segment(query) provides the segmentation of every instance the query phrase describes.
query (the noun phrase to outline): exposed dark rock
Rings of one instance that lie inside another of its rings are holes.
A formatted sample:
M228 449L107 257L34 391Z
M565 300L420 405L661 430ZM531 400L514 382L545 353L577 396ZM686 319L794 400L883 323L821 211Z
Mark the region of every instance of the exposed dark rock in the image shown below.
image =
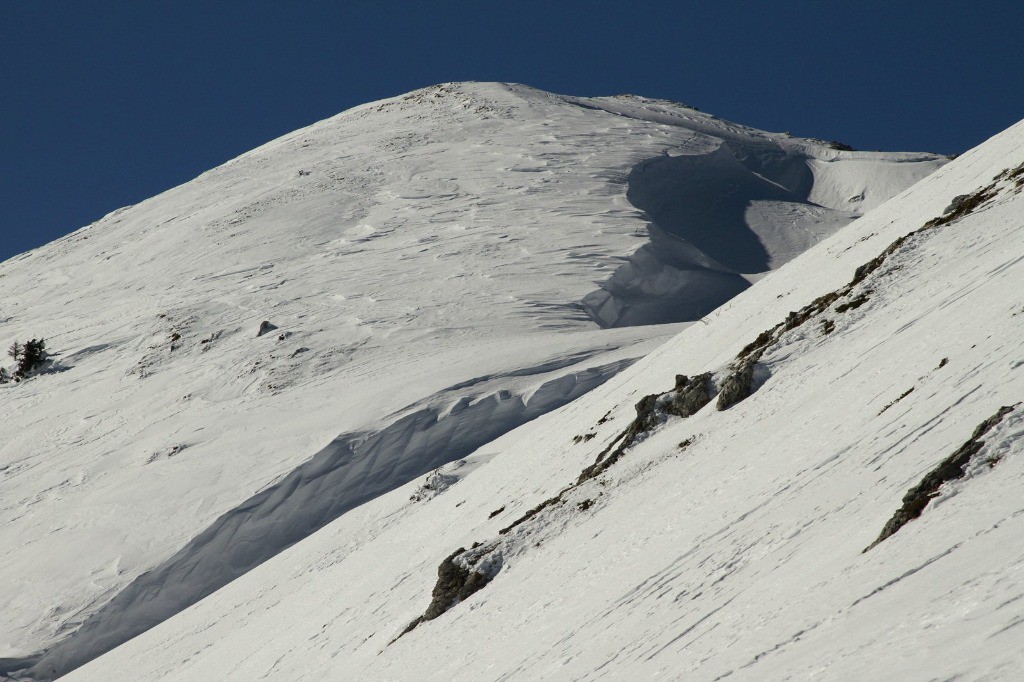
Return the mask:
M669 413L683 418L691 416L710 402L713 396L711 384L712 373L704 373L692 378L682 375L676 375L675 396L667 405L666 409Z
M674 396L659 410L659 400L666 394L653 394L645 396L636 405L637 416L630 425L601 452L594 463L583 470L574 484L538 504L507 526L499 530L499 535L504 535L531 519L547 508L565 502L564 495L586 481L597 476L617 461L640 434L651 430L661 422L664 414L675 414L686 418L711 401L711 373L706 373L690 378L684 375L677 375ZM423 622L435 618L487 584L490 579L483 573L466 568L455 562L455 558L467 551L462 548L441 562L438 571L438 580L432 594L433 600L424 615L411 622L398 637L402 636ZM586 511L595 503L589 498L576 504L577 511ZM597 434L574 437L574 443L589 440ZM505 510L504 506L489 514L491 519Z
M634 421L627 430L627 438L633 437L640 432L647 431L655 425L657 420L656 408L658 399L661 394L652 394L644 397L639 401L635 407L637 415Z
M941 359L939 364L937 368L941 368L945 366L949 361L947 357L945 357Z
M435 619L457 604L481 589L492 579L483 573L473 570L472 566L464 566L456 562L456 558L468 551L462 546L441 562L438 568L438 578L432 591L432 600L423 615L412 621L392 642L411 631L423 622ZM480 546L478 542L474 547ZM480 560L478 555L476 561Z
M1015 168L1011 169L1006 169L1004 172L1008 180L1013 180L1017 191L1019 192L1024 185L1024 162Z
M1007 179L1012 180L1024 176L1024 163L1023 163L1014 168L1007 168L992 179L997 182L1000 180Z
M629 430L628 428L618 435L597 457L594 464L584 468L579 475L575 484L578 485L583 482L597 476L605 470L621 456L621 451L625 450L625 445L612 451L616 444L622 443ZM610 457L608 453L612 453Z
M862 281L881 266L887 258L901 248L905 242L913 236L930 227L928 223L924 227L899 238L893 242L880 254L871 260L863 264L856 269L853 280L848 284L843 293L848 293L851 288Z
M491 519L503 512L505 510L505 506L504 505L499 508L493 511L489 514L488 518Z
M464 553L466 548L461 548L447 557L438 567L438 579L432 592L432 600L423 616L423 620L428 621L438 617L458 602L462 601L486 585L489 580L487 576L468 567L464 567L455 562L455 558Z
M953 198L952 202L944 209L943 214L948 214L957 209L970 195L965 194L963 195L959 195Z
M846 286L823 295L798 311L791 311L783 322L770 329L764 331L752 342L743 348L737 356L732 373L722 382L716 408L723 411L748 397L753 389L753 371L755 364L770 347L777 343L785 332L796 328L822 314L835 302L850 295L856 286L881 267L888 257L899 250L909 239L922 232L954 221L995 197L998 192L994 183L969 195L958 197L943 216L928 221L922 228L896 239L880 254L856 269L853 279ZM836 306L835 313L841 313L858 308L869 300L870 291L865 291L855 297ZM821 323L823 334L829 334L834 328L834 321L825 320ZM1012 172L1024 177L1024 164ZM1012 177L1009 171L1004 171L1003 176Z
M798 327L822 314L835 302L850 295L856 286L881 267L888 257L899 250L909 239L922 232L951 222L965 215L992 198L997 194L994 183L971 194L957 199L947 214L929 221L921 228L895 240L880 254L856 269L853 279L845 286L821 296L811 303L798 311L791 311L783 322L770 329L764 331L752 342L743 348L737 356L732 372L721 384L717 404L717 410L725 410L749 396L753 389L753 371L755 365L769 348L778 342L784 333ZM836 306L835 312L841 313L858 308L869 300L870 291L865 291L855 297ZM822 322L822 333L829 334L834 328L834 322L826 320ZM1019 170L1024 177L1024 165Z
M878 538L862 552L867 552L894 534L910 521L920 516L930 500L937 496L942 485L946 482L962 478L965 473L965 467L985 444L981 437L999 423L1004 416L1015 409L1016 405L1001 407L997 412L976 427L970 439L923 477L920 482L906 493L902 500L902 505L884 526ZM989 463L994 466L995 460Z
M835 312L840 314L850 310L856 309L860 307L869 300L868 293L865 292L852 299L835 307Z
M717 410L722 411L726 410L745 399L753 392L754 372L755 361L749 359L740 363L738 367L722 382L716 406Z
M822 334L827 335L834 331L835 325L834 321L828 319L822 320Z
M508 533L516 527L529 520L548 507L562 502L562 495L568 490L576 486L571 486L562 491L556 496L547 499L532 508L508 526L499 530L499 534L503 535Z
M774 339L774 333L778 327L761 332L756 339L741 350L737 357L738 360L742 360L756 351L765 349Z
M880 415L897 403L909 395L915 390L914 387L912 387L906 391L896 398L887 404L879 411L878 415Z
M259 337L274 330L278 329L278 327L267 320L263 320L260 324L257 335Z
M856 151L855 148L847 144L837 141L831 141L828 146L832 149L842 151Z
M651 430L662 420L662 414L657 408L659 399L663 394L652 394L644 397L636 405L637 416L623 432L603 451L599 454L594 464L587 467L581 472L575 485L578 485L584 481L597 476L616 462L628 448L634 444L638 435Z
M848 294L853 285L851 284L839 290L822 295L798 311L791 311L783 322L770 329L764 331L752 342L743 348L737 356L737 362L743 362L756 363L768 348L776 343L782 334L800 326L824 312L831 304L842 296Z
M993 183L969 195L962 195L955 198L942 216L932 219L925 224L925 228L944 225L952 222L970 213L996 196L998 192ZM996 176L997 180L1002 176Z
M763 355L786 333L823 314L833 303L851 294L856 286L881 266L889 256L898 250L917 233L953 221L996 195L990 185L956 204L947 215L928 222L925 226L894 241L880 254L857 269L851 282L837 290L824 294L800 310L791 312L783 322L765 331L741 350L732 366L732 372L721 382L717 405L717 410L726 410L753 393L755 368ZM706 373L691 378L678 374L671 398L665 393L644 396L636 405L637 416L597 457L594 463L582 470L575 482L552 497L541 502L498 532L503 536L549 507L564 503L566 493L597 477L620 459L641 435L652 430L669 414L685 417L692 416L713 398L712 374ZM965 466L985 445L980 438L1014 408L1005 407L977 427L971 439L930 473L904 496L904 505L886 525L878 539L865 552L892 535L907 522L918 516L943 483L963 476ZM461 563L455 559L467 551L461 548L440 563L431 602L424 615L411 622L396 639L425 621L435 618L488 584L494 574L490 569L483 571L475 569L482 556L494 551L494 547L471 556L463 556ZM867 301L870 291L866 291L836 307L837 313L857 308ZM588 498L576 504L577 511L587 511L594 501ZM822 333L829 334L834 328L834 321L822 320ZM588 440L596 435L590 433L574 437L574 443ZM677 446L683 450L693 442L688 437ZM602 424L610 418L610 410L597 423ZM503 507L491 513L489 519L504 511ZM912 389L898 398L891 405L910 394ZM988 464L993 467L998 460L994 458ZM948 361L944 358L939 367Z
M661 422L666 414L672 414L683 417L689 417L711 400L710 386L711 374L705 373L692 378L677 374L675 391L676 395L659 410L659 400L666 394L653 394L643 397L636 405L637 415L627 428L614 439L597 457L594 463L583 469L574 484L562 490L559 494L540 503L508 526L500 530L499 534L506 534L516 527L529 520L548 507L563 502L563 495L588 480L598 476L618 461L628 448L632 446L640 434L650 431Z

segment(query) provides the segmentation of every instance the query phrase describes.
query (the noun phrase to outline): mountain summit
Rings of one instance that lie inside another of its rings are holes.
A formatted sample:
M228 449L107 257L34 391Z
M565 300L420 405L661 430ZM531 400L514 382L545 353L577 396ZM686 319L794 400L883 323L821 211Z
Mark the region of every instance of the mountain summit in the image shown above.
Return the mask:
M803 305L920 218L933 216L997 164L991 151L959 159L895 202L885 203L947 163L937 154L853 152L844 145L751 129L673 102L630 96L571 98L508 83L444 84L359 107L280 138L143 203L122 209L60 240L0 264L2 343L45 338L49 364L25 381L0 385L0 397L11 420L0 455L0 537L10 559L0 567L0 672L45 679L69 672L245 576L151 634L168 657L174 641L220 637L203 618L234 623L237 647L195 659L195 673L167 667L164 654L116 660L124 673L82 671L83 678L224 677L414 677L410 661L431 659L440 621L425 623L386 647L426 606L438 563L460 546L485 540L494 579L480 598L512 598L471 618L472 602L451 614L466 630L459 659L433 662L432 674L478 675L488 661L526 676L553 675L557 657L579 674L614 644L581 624L633 588L640 565L692 578L670 567L665 542L729 553L704 536L720 525L733 554L711 566L745 565L794 528L778 520L735 537L727 530L742 499L761 499L765 479L782 491L817 439L800 434L786 464L746 479L750 452L795 432L777 425L741 432L729 423L777 393L768 383L736 411L701 410L688 424L653 432L612 476L625 482L560 500L557 508L591 515L536 513L536 522L496 536L497 529L567 485L625 423L642 393L665 389L666 373L720 371L724 355L787 307ZM873 346L847 329L897 290L876 288L862 294L873 303L834 324L814 367L785 372L812 387ZM254 654L262 618L290 624L288 675L265 662L285 651L265 644ZM738 598L701 581L671 595L711 614ZM621 626L638 648L660 640L633 620L655 605L644 596ZM683 659L635 651L619 659L624 671L674 666ZM472 631L492 646L514 635L522 645L491 656L471 650ZM771 399L771 419L809 424L812 412L789 412ZM254 599L260 614L242 627L237 599ZM324 590L273 605L275 586L283 590ZM759 379L772 362L783 343L749 366ZM677 518L684 508L696 515L669 533L657 519ZM635 534L624 526L630 505L644 512ZM544 615L535 638L521 637L520 625ZM345 654L333 665L309 649L322 646ZM924 302L930 285L913 280L905 289ZM529 645L549 653L531 663L519 658ZM725 505L718 516L700 516L716 495ZM839 428L821 404L821 432ZM851 388L851 405L871 402ZM877 399L892 387L876 379ZM665 448L678 435L686 450ZM978 255L974 268L997 267Z

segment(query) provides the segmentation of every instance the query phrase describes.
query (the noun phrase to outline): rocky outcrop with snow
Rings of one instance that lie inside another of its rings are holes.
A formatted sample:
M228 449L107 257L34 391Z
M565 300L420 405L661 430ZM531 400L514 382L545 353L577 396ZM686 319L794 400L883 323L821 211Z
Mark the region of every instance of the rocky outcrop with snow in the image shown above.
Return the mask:
M1024 532L1019 491L1024 477L1024 341L1020 283L1024 274L1024 122L995 137L798 258L587 395L487 444L473 472L426 501L409 500L415 482L363 505L208 598L71 675L69 679L569 679L661 677L695 679L1015 679L1022 663L1016 636L1024 617L1020 540ZM752 357L752 382L742 400L710 401ZM679 413L675 405L699 388L710 399ZM579 475L614 451L619 454L610 466ZM896 530L890 523L913 505Z
M5 412L18 417L0 452L0 538L11 559L0 566L0 670L43 678L69 671L241 577L244 585L344 529L360 528L307 573L342 570L349 597L337 595L361 644L342 668L375 674L366 653L397 634L427 607L438 563L460 545L454 537L486 535L571 483L625 416L639 369L624 370L680 329L742 292L752 301L750 284L946 163L936 155L861 153L736 125L678 104L634 97L575 98L505 84L448 84L356 108L265 145L158 197L119 211L55 243L0 264L2 342L45 337L53 369L0 389ZM511 545L481 596L489 600L529 552ZM402 637L379 661L391 659L451 615L446 613ZM447 466L445 484L417 495L429 471ZM859 220L851 254L875 247ZM795 287L763 305L765 315L798 294ZM607 495L571 502L597 515ZM714 364L672 369L690 376L717 370ZM720 348L733 343L734 329L713 334ZM731 303L708 321L734 319ZM371 619L359 609L377 601L383 606ZM478 505L486 498L485 526L477 527ZM320 674L289 663L295 676ZM685 339L710 331L698 324ZM386 568L361 562L379 556Z

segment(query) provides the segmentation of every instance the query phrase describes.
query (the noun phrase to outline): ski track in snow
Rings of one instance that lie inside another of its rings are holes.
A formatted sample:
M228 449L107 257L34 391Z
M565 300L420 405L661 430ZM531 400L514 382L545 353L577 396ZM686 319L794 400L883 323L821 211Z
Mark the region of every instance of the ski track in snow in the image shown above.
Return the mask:
M561 408L555 424L614 400L618 411L632 388L611 376L685 326L629 326L695 320L843 225L944 164L935 155L840 152L818 142L738 126L674 103L634 97L571 98L503 84L449 84L366 105L278 139L189 182L0 266L5 339L45 337L61 369L0 390L7 411L23 416L0 457L0 534L16 561L4 563L0 652L13 659L50 650L34 674L43 677L78 664L187 606L255 566L280 564L311 540L369 524L302 572L317 576L331 567L360 566L385 538L431 509L452 504L444 532L416 520L425 534L404 551L395 585L375 584L357 603L380 602L369 619L354 602L326 620L339 628L378 622L346 669L367 665L366 652L417 608L439 551L468 526L464 515L480 501L452 499L471 481L494 485L494 471L511 480L484 496L492 512L499 496L511 505L494 523L507 519L593 454L590 445L573 446L577 455L536 462L543 448L527 445L523 462L500 464L504 438L537 432L534 423L501 435L588 392L589 401ZM320 673L294 664L306 645L295 642L266 668L263 653L250 651L229 669L243 679ZM408 501L419 476L455 460L468 463L452 473L458 485L418 504ZM339 448L367 465L326 485L310 471L337 471ZM392 573L370 568L350 589L390 578ZM846 261L875 247L851 240ZM986 276L1005 277L1018 261L1008 259ZM216 646L206 642L190 660L206 662ZM481 598L519 569L513 562ZM264 596L251 595L247 609L265 610ZM256 338L262 319L278 328Z

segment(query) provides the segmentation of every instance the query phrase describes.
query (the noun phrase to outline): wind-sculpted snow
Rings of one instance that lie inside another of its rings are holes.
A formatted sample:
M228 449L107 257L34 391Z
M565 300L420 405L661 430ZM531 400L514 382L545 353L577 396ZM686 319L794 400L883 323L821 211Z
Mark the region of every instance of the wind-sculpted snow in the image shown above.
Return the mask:
M767 368L759 362L765 355L793 343L795 335L802 333L801 327L829 313L840 314L863 307L875 289L881 289L901 267L885 267L889 260L907 259L903 252L922 248L922 240L932 236L936 229L952 224L997 198L1003 191L1019 189L1024 181L1008 186L1007 182L1024 175L1024 165L999 173L990 184L970 194L958 196L941 216L928 220L922 227L897 239L881 253L855 269L853 279L843 287L822 295L745 345L726 369L718 373L706 372L694 378L676 374L674 390L645 396L636 405L637 417L598 454L595 463L585 468L573 483L562 489L556 496L546 499L498 532L504 536L523 524L544 525L547 521L540 513L561 506L584 484L606 472L632 448L673 417L690 418L717 396L716 406L719 411L730 409L750 397L770 377ZM432 601L424 614L410 623L399 636L407 634L423 623L434 619L487 585L495 577L514 537L474 543L470 549L460 548L440 564ZM868 552L918 516L946 483L963 478L986 444L981 438L1017 407L1006 405L976 427L970 439L931 471L903 497L903 505L885 525L877 539L863 551ZM819 330L824 337L834 331L835 323L828 318ZM913 392L913 387L883 407L878 416ZM577 504L578 511L585 512L592 506L591 498ZM1002 457L989 457L987 461L992 468ZM693 442L688 439L679 445L683 450ZM536 529L517 532L535 535Z
M870 552L863 553L907 493L1003 406L1018 404L1024 394L1023 212L1024 122L959 158L919 184L813 247L587 395L493 441L463 460L476 470L437 496L418 496L420 480L364 504L195 605L70 675L70 680L261 679L429 679L442 680L627 679L1017 679L1022 661L1018 640L1024 618L1021 485L1024 480L1024 412L1009 411L962 451L973 453L956 479L943 479L923 513ZM725 410L707 401L734 376L737 389ZM750 385L739 376L750 359ZM614 457L630 431L637 437ZM672 403L687 417L660 409Z
M226 513L164 563L140 576L85 622L72 636L35 661L31 673L36 678L56 678L174 615L356 507L413 480L430 471L465 456L512 429L569 402L600 385L634 361L624 360L612 364L571 371L545 380L526 396L503 390L473 398L453 396L457 388L431 399L429 406L414 409L379 432L344 434L282 479ZM529 376L532 370L519 370L515 376ZM551 367L534 368L540 376Z
M0 565L0 658L24 658L54 648L142 575L150 576L233 510L290 475L341 433L385 433L385 415L407 416L453 385L463 385L469 403L503 388L527 396L537 378L514 373L586 357L588 366L611 366L649 351L686 325L622 326L696 319L766 274L737 271L776 266L847 220L911 185L947 161L936 155L837 151L820 142L747 128L675 103L627 96L583 98L555 95L516 85L469 83L437 86L356 108L273 141L137 206L127 207L49 245L0 264L2 347L17 339L43 338L61 370L0 390L5 413L16 416L0 447L0 541L9 559ZM357 469L373 491L378 473L419 471L399 450L382 447L374 468ZM166 615L188 598L155 597L138 611ZM212 586L226 574L205 564L191 573L190 584ZM601 286L611 297L598 308L582 301ZM263 555L241 545L239 568ZM493 428L509 428L508 416L495 407ZM108 611L103 620L115 632L129 632ZM744 246L732 255L719 229ZM736 196L718 187L718 181L737 184ZM726 203L705 202L704 188ZM486 435L492 427L480 421L472 429ZM94 624L89 638L104 639Z
M825 207L806 201L810 181L805 177L791 190L753 171L748 165L765 172L781 155L787 169L810 158L782 152L778 147L765 149L747 144L742 162L725 142L708 154L666 155L645 161L634 168L628 178L627 200L648 215L650 243L641 247L596 291L582 299L589 314L604 327L651 324L698 319L750 286L750 277L777 268L857 216L851 211Z
M673 391L645 396L636 405L636 416L621 434L615 437L598 455L595 462L582 470L575 482L562 489L556 496L544 500L498 532L498 538L485 542L474 542L470 549L460 548L442 561L438 568L438 579L432 591L432 599L423 615L413 620L389 645L425 622L435 619L486 586L500 571L503 561L503 549L518 540L519 536L532 534L530 528L516 530L527 523L535 527L546 522L541 515L545 510L566 504L580 487L604 473L621 459L628 449L649 436L671 416L686 418L692 416L710 402L713 396L713 379L710 372L693 378L677 374ZM581 512L589 511L594 500L587 498L577 503L576 508ZM498 512L491 512L489 519L505 510L503 506Z

